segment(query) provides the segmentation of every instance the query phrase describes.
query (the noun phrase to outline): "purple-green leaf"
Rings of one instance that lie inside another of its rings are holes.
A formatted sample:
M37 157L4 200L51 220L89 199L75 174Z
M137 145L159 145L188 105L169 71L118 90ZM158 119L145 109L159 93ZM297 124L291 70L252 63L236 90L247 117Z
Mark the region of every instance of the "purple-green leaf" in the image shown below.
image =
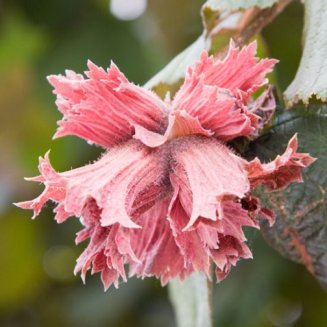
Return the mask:
M327 106L312 106L306 109L300 108L285 112L278 116L277 120L270 132L251 145L251 154L268 161L272 159L285 148L288 140L294 133L298 132L300 149L301 152L307 152L319 159L303 173L304 183L291 184L287 189L278 192L270 193L261 190L261 196L264 200L266 205L273 209L277 215L276 224L270 229L266 223L262 222L262 232L268 243L284 256L293 261L304 264L308 270L317 278L322 286L327 290Z

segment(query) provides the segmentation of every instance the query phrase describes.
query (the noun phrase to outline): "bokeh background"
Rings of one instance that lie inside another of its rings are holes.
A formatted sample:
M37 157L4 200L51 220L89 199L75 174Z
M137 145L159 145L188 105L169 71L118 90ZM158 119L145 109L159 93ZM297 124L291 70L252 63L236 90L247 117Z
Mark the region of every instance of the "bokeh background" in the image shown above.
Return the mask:
M106 326L142 326L146 327L175 326L173 309L168 301L167 288L162 288L156 279L140 280L132 279L126 284L121 284L119 290L111 288L105 294L98 275L88 277L86 285L73 272L74 262L85 245L74 246L74 235L81 228L76 218L59 225L53 221L52 206L48 206L34 222L30 221L31 213L13 207L12 202L34 198L41 190L41 186L23 181L23 177L37 175L38 157L51 148L51 160L58 171L80 166L97 158L101 151L72 136L51 142L60 115L55 106L51 88L44 77L53 73L63 73L66 68L81 72L86 69L86 59L106 68L112 59L132 82L143 84L175 55L193 41L201 33L202 27L199 12L202 0L134 0L131 6L120 8L119 1L97 0L9 0L0 2L0 326L67 326L71 327ZM327 327L327 295L302 266L290 262L280 256L265 243L258 232L250 232L249 243L254 255L254 260L241 261L224 282L214 286L214 324L220 327L257 327L280 326ZM300 58L303 9L298 0L263 31L263 39L271 56L281 61L276 70L276 85L283 90L293 78Z

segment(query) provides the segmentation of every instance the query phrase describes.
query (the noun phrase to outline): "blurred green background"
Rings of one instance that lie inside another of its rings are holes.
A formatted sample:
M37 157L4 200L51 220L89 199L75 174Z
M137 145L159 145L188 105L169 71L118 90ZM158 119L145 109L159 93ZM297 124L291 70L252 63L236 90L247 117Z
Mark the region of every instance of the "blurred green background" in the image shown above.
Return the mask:
M85 70L87 58L106 68L112 59L132 82L143 84L175 55L193 41L201 33L202 27L199 12L202 0L149 0L145 12L137 19L125 21L113 16L108 0L10 0L0 2L0 253L0 326L142 326L175 326L173 310L168 300L166 288L162 288L156 279L138 280L132 279L117 290L111 287L105 294L98 275L89 277L85 286L73 273L74 262L85 245L74 246L74 235L81 228L76 218L58 226L53 220L52 207L48 206L34 222L30 220L31 213L12 206L12 202L34 198L41 190L40 185L24 182L23 176L36 176L38 157L51 148L51 157L54 167L59 171L82 165L97 158L101 150L89 146L82 140L72 137L51 141L60 115L56 109L53 95L45 77L53 73L63 73L66 68L81 72ZM241 261L224 282L214 286L214 323L220 327L249 327L282 326L327 327L327 295L302 266L287 261L266 245L258 232L251 232L249 238L254 260ZM301 55L301 39L303 8L300 2L295 2L262 33L271 56L281 60L276 71L278 86L283 90L293 78Z

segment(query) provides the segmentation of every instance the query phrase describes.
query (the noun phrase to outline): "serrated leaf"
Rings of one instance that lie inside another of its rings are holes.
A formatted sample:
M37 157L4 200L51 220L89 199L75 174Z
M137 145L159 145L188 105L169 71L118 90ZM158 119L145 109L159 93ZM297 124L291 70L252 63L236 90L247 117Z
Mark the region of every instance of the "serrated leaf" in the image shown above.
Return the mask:
M211 296L207 278L203 273L194 273L182 282L178 279L176 279L169 283L169 294L174 308L178 327L211 327L212 325L210 298Z
M293 261L301 263L318 279L323 287L327 290L327 160L327 107L311 107L307 109L300 108L281 114L271 132L254 143L251 149L260 159L269 161L285 149L287 142L294 133L298 132L300 152L307 152L319 159L304 171L304 183L290 185L286 190L272 193L261 192L261 196L269 208L274 210L277 215L276 224L270 229L266 223L262 222L262 231L268 243L284 256Z
M246 26L257 13L250 10L254 7L261 9L261 10L270 7L280 0L208 0L203 4L201 12L203 24L208 35L212 30L214 35L221 31L219 30L226 29L230 29L235 31L240 30L246 27ZM283 2L290 2L287 0L283 0Z
M307 104L310 98L314 95L319 99L323 101L327 101L327 39L327 0L305 0L305 18L304 33L303 37L304 41L304 47L301 61L295 78L284 93L285 100L288 107L289 107L301 100L302 101Z
M204 7L210 8L213 10L226 11L224 10L231 11L241 9L248 9L248 8L256 6L260 8L266 8L271 6L279 0L208 0L204 5Z

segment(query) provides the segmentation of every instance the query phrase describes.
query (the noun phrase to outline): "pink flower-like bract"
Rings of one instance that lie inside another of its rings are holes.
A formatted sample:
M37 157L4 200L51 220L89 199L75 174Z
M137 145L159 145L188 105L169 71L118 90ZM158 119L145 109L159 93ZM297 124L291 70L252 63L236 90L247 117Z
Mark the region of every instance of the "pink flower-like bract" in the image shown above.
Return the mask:
M18 204L21 208L34 209L34 218L48 200L56 201L55 218L59 224L71 216L78 216L85 229L77 234L76 243L89 239L89 244L77 261L76 272L81 271L83 280L88 269L92 266L92 273L101 272L101 278L106 289L113 283L117 288L120 277L126 282L125 265L129 266L129 276L147 277L154 276L161 279L163 285L177 276L182 279L195 271L205 272L210 279L210 265L214 263L217 280L223 279L240 258L251 258L251 252L245 243L246 239L242 230L243 225L258 228L257 215L261 215L273 223L274 215L270 210L260 207L259 199L251 195L252 189L260 184L266 185L269 191L280 189L294 181L301 181L301 170L315 160L307 154L297 153L297 138L293 137L283 155L276 158L273 162L262 164L258 159L248 162L235 153L225 143L238 137L255 135L262 126L262 120L251 107L264 111L264 103L268 101L267 107L274 110L274 100L269 89L254 103L250 96L259 88L267 83L266 74L271 71L276 61L271 59L258 60L255 56L257 44L253 43L240 50L231 44L226 58L222 61L209 57L205 51L193 67L188 68L184 83L173 99L164 101L150 91L130 83L114 64L106 71L89 62L86 77L68 70L65 75L49 76L49 81L53 86L57 99L56 103L63 116L55 137L75 135L108 149L97 162L59 174L51 166L47 155L40 159L39 168L41 175L30 179L45 184L45 191L36 199Z

